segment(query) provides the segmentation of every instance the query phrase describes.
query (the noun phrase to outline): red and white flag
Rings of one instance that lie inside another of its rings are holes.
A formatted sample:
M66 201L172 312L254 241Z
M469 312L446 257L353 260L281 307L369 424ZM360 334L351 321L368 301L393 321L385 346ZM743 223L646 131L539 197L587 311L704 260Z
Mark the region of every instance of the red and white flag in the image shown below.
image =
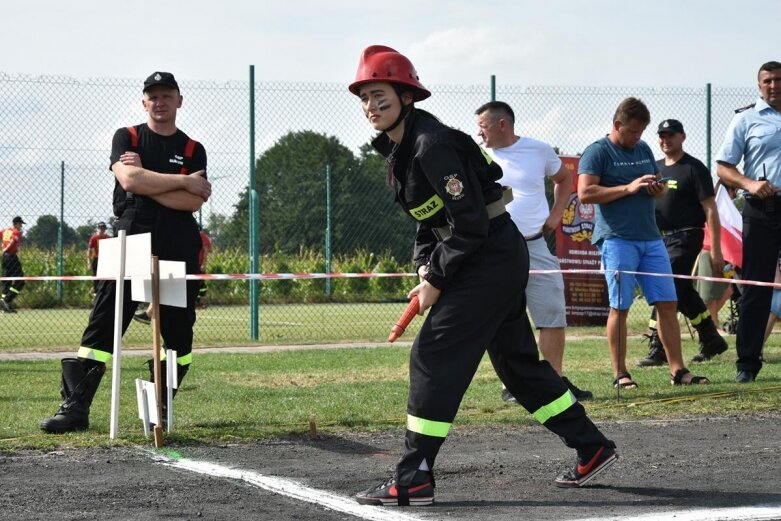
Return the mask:
M742 217L740 213L729 195L728 191L720 184L715 195L717 210L719 215L721 226L721 249L725 261L738 267L742 267ZM703 249L710 250L711 241L707 224L706 223Z

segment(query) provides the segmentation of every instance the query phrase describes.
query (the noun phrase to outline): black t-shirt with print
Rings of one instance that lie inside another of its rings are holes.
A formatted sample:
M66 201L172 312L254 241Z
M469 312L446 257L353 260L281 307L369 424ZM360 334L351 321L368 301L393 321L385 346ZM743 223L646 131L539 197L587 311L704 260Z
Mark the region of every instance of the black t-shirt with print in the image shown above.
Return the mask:
M715 195L712 179L707 168L702 162L686 153L674 165L666 166L664 159L657 161L661 176L673 178L668 183L668 193L663 197L656 199L656 221L660 230L666 231L690 227L704 227L706 216L701 201Z
M136 151L139 155L144 169L159 173L180 174L183 166L187 167L189 173L206 169L207 161L206 153L202 144L197 143L190 159L185 160L185 151L189 138L183 131L178 130L172 135L166 136L155 133L145 124L137 125L138 139L138 146L133 148L130 131L126 128L121 128L116 131L113 137L109 168L119 161L119 157L127 151ZM147 215L156 214L161 211L169 215L180 213L190 215L190 213L166 208L149 197L134 195L134 207L142 214ZM114 197L115 211L118 205L122 207L127 195L120 185L115 181Z

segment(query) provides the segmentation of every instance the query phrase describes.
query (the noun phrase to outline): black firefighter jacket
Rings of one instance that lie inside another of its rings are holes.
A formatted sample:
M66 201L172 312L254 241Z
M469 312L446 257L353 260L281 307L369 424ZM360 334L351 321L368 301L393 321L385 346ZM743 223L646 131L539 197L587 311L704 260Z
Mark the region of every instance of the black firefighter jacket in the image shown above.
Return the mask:
M502 198L502 186L496 182L502 175L502 170L467 134L446 126L424 110L413 109L406 119L402 141L394 152L393 143L385 134L380 134L372 143L375 149L388 159L392 167L393 181L397 200L407 213L418 222L413 257L416 271L420 266L428 264L427 281L442 291L454 282L459 268L467 258L479 249L489 234L489 220L485 205ZM452 235L443 241L438 241L432 229L450 226Z

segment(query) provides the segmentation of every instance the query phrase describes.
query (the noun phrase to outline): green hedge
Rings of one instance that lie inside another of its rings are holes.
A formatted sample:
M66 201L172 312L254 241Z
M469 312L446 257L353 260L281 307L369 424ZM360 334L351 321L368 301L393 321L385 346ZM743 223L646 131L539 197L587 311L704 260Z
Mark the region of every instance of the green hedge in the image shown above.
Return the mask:
M331 281L330 295L327 291L326 279L260 281L261 303L382 302L392 300L406 300L406 294L416 283L416 279L408 277L387 277L383 278L336 278ZM21 307L32 308L73 307L90 307L92 281L67 281L62 283L62 301L58 297L58 281L34 281L27 283L17 302ZM332 259L332 271L347 273L384 273L413 272L412 265L399 263L391 254L376 255L366 251L359 251L350 256L337 256ZM297 255L275 254L263 256L260 261L260 270L265 273L287 273L326 272L326 259L322 252L303 250ZM244 281L207 281L208 289L207 302L212 305L240 305L248 302L249 282ZM246 253L237 249L224 250L216 249L207 258L207 272L216 274L247 273L250 265ZM57 252L27 247L19 255L27 276L57 276ZM69 247L63 250L63 274L68 275L91 275L83 248Z

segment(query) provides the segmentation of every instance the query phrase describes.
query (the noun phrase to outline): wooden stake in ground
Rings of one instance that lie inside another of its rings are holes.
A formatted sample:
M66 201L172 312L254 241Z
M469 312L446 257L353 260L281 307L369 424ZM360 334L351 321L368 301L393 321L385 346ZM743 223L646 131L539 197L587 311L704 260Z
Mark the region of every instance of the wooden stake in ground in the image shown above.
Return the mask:
M159 261L157 256L152 256L151 282L152 290L152 322L153 344L153 370L157 401L156 405L158 421L154 428L154 439L155 447L159 448L163 446L162 413L162 381L160 352L161 348L160 337L160 328L159 291L160 287L159 268Z

